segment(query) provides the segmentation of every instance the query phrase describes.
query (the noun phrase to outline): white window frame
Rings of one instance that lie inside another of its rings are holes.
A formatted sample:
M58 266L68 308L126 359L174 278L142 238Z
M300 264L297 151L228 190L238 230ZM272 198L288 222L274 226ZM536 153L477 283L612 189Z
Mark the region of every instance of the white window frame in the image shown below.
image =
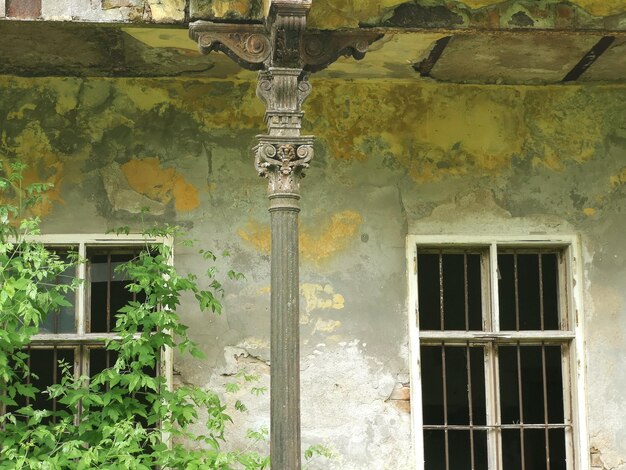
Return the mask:
M481 287L485 293L485 282L489 283L491 295L489 300L492 316L497 321L499 309L496 247L527 248L558 248L564 251L565 261L566 302L569 330L555 333L559 340L568 337L571 341L569 349L568 367L564 368L564 387L569 386L569 393L564 394L565 407L571 409L572 430L568 438L566 431L566 455L572 462L567 470L585 470L590 468L590 459L586 404L586 369L584 343L583 282L582 243L578 235L483 236L453 235L408 235L406 246L408 269L408 305L411 395L412 439L417 470L424 470L425 459L424 455L421 372L420 367L420 333L418 325L418 300L417 251L418 247L464 248L469 247L489 250L489 278L482 280ZM503 470L501 459L496 456L498 445L492 438L488 444L489 470ZM487 414L494 403L493 392L487 392ZM452 339L455 333L451 332L436 332L437 337L448 336ZM498 327L494 325L495 333L488 333L490 337L496 336ZM529 339L534 333L520 333ZM541 338L556 337L538 333ZM496 390L493 384L486 383L489 388Z
M87 299L86 294L88 290L86 262L77 265L77 277L82 283L76 290L75 312L76 328L76 333L52 333L36 334L31 337L30 345L34 347L56 346L63 348L64 344L75 349L74 369L77 373L85 373L81 368L89 365L88 346L100 346L108 339L120 338L116 333L86 333L86 327ZM140 247L146 244L162 244L170 248L170 257L167 264L173 265L174 261L173 246L173 240L172 236L160 237L148 237L138 234L47 234L43 235L29 235L26 239L30 242L42 243L47 247L62 247L67 246L76 247L80 260L86 260L87 247L131 247L135 246ZM173 350L167 347L162 350L159 366L159 375L165 378L166 387L171 391L173 386ZM78 352L80 348L76 345L83 345L83 357L79 357Z

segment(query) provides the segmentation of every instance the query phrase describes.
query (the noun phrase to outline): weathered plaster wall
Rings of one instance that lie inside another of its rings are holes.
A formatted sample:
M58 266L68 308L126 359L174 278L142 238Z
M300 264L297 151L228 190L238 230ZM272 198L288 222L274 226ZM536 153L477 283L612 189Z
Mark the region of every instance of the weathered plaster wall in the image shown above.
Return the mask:
M443 85L405 81L387 82L314 80L314 92L306 105L305 129L320 135L310 174L303 182L302 245L302 365L304 442L330 443L340 456L320 468L363 469L410 468L410 421L401 386L408 381L405 236L409 233L496 233L500 234L581 233L585 249L585 316L589 393L589 422L595 462L619 470L626 469L626 425L623 421L625 374L620 362L626 339L626 252L624 245L626 198L626 86L511 87ZM28 178L55 182L50 202L38 208L47 232L103 232L123 224L138 228L137 212L149 206L148 221L180 223L205 246L232 254L226 263L247 274L246 282L228 284L223 317L205 317L190 309L182 313L207 355L206 361L176 362L177 379L220 388L242 366L261 375L260 385L268 385L269 330L269 242L264 183L255 176L249 149L261 128L263 109L254 96L254 84L246 81L153 79L29 79L0 76L0 158L21 158L32 165ZM244 398L251 412L237 417L234 433L268 422L268 396L256 399L244 391L228 400ZM201 274L202 266L194 252L181 246L175 253L178 266Z
M505 29L526 28L549 29L600 29L617 30L626 29L626 5L623 0L544 0L540 2L532 0L316 0L312 2L310 25L316 28L327 29L366 26L386 26L440 28L469 28ZM156 23L185 23L191 19L262 21L268 10L269 0L0 0L0 18L25 20Z
M316 27L327 29L345 27L356 27L360 25L432 28L465 28L469 27L505 29L514 28L565 29L576 28L587 29L591 28L622 29L626 26L626 5L623 0L550 0L538 2L531 0L455 0L451 1L431 0L315 0L312 5L310 24Z

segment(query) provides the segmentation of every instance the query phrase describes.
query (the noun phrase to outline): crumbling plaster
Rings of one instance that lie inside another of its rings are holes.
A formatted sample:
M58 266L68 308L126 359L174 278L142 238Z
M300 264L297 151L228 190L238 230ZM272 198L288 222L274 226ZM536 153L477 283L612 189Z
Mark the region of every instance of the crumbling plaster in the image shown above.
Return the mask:
M302 187L302 316L303 434L305 443L330 442L339 456L324 468L360 469L407 468L411 460L409 415L389 398L398 385L408 381L405 238L407 234L474 233L491 234L581 233L585 251L585 318L589 391L588 404L591 440L607 468L619 468L626 456L626 426L621 418L626 377L618 361L626 344L625 280L626 256L623 244L626 185L626 87L622 85L532 87L508 87L445 85L401 80L392 82L313 80L314 91L306 105L305 130L319 135L315 159ZM205 317L183 305L182 314L207 357L201 361L176 361L177 379L220 388L240 366L258 373L260 386L268 384L269 268L265 183L255 176L250 153L255 134L262 131L263 109L254 96L254 83L246 81L175 79L30 79L0 76L0 157L29 161L33 179L52 179L56 185L50 203L41 209L44 232L103 232L124 224L138 230L137 207L151 206L146 222L182 223L203 246L232 254L218 263L223 273L228 265L247 274L245 282L226 281L225 314ZM251 412L236 418L234 443L240 441L247 426L257 426L268 422L267 398L242 394ZM204 269L193 249L176 247L176 265L201 275ZM182 207L175 188L178 180L192 196Z

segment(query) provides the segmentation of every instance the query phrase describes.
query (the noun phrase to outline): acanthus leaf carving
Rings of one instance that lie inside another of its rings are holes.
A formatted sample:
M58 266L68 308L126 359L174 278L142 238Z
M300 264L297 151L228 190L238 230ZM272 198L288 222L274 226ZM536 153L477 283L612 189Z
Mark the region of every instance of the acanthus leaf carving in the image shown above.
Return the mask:
M269 192L299 192L299 179L305 176L304 172L308 167L314 153L312 137L303 137L293 138L288 140L277 138L272 138L268 136L259 136L259 143L255 148L255 163L259 175L269 179Z

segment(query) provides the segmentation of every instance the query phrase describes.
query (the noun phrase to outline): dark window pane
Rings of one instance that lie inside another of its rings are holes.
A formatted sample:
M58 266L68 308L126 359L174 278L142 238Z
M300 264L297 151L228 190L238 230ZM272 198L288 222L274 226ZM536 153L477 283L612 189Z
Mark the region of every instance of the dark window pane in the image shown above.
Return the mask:
M554 253L504 253L498 255L499 293L500 324L501 330L542 330L559 329L558 256Z
M487 436L485 431L474 431L473 433L468 430L450 430L447 434L448 443L447 450L448 468L452 470L488 470L487 449ZM424 433L424 442L425 470L446 470L446 434L444 430L426 430ZM474 451L472 456L472 442Z
M550 470L566 470L567 466L566 465L565 438L565 433L564 429L550 429L548 432L549 444Z
M467 349L463 347L445 347L447 399L448 424L460 425L469 424L469 404L467 370Z
M70 373L73 374L74 366L74 349L46 348L30 348L25 351L29 354L28 362L30 370L30 375L26 378L24 382L34 385L38 390L35 395L35 399L19 396L16 397L17 407L8 407L8 411L13 411L18 408L30 405L35 409L39 410L60 411L66 407L58 403L56 399L51 399L46 391L49 386L61 383L63 375L62 369L59 365L59 360L67 363L70 367ZM43 420L45 423L54 421L54 417L48 417Z
M544 346L545 350L546 360L547 391L548 405L548 421L553 424L564 423L564 394L562 374L561 346Z
M439 265L439 256L436 254L418 254L418 286L419 308L419 323L420 329L429 330L441 330L440 305L440 288Z
M465 293L464 258L462 254L442 254L443 280L444 308L444 330L466 330L465 313Z
M540 314L540 292L538 255L532 254L517 254L518 279L520 330L537 330L541 329Z
M537 346L524 346L519 348L521 363L522 389L523 411L523 417L524 423L531 424L539 424L544 423L543 377L541 351L541 347Z
M486 406L485 383L484 356L484 349L481 347L470 347L471 384L472 398L472 419L474 425L486 425Z
M445 346L430 346L424 345L421 349L421 363L424 425L445 424L445 415L443 411L447 411L447 424L462 425L470 425L470 411L473 424L478 425L486 425L486 416L483 347ZM445 396L443 388L444 367L445 359ZM471 378L471 398L469 383ZM473 405L470 410L470 401ZM468 361L470 369L468 372Z
M546 451L546 444L545 437L546 431L543 429L526 429L524 432L524 451L525 469L541 470L547 470Z
M502 452L503 468L507 470L522 470L522 460L521 458L522 452L520 436L520 430L505 430L502 431ZM530 470L532 467L526 466L526 469Z
M483 330L482 308L481 267L481 255L477 254L467 254L467 271L468 293L469 321L469 330Z
M498 254L498 277L499 281L498 285L500 321L500 328L503 330L516 330L516 317L515 284L515 279L514 258L512 254Z
M105 349L97 348L93 348L89 350L89 376L92 377L97 374L108 368L113 367L115 363L118 356L117 351L110 351Z
M500 405L501 419L503 424L516 424L520 422L519 398L519 388L517 360L517 352L515 346L498 346L499 362Z
M76 294L74 290L69 290L65 295L65 299L72 305L68 307L61 307L58 311L50 312L40 326L40 333L71 333L76 332L75 310L76 300ZM71 285L76 276L76 266L71 266L63 272L54 278L46 281L57 285ZM58 255L62 261L67 262L70 258L67 254L63 253Z
M474 451L474 470L488 470L488 461L487 438L487 431L473 431Z
M557 254L551 253L541 255L543 289L544 330L556 330L560 329L559 320L559 300L558 259Z
M443 393L443 375L441 346L421 346L421 359L423 420L424 424L444 424Z
M90 332L112 332L116 322L116 315L119 309L135 298L126 288L129 282L125 273L119 271L119 266L133 259L136 254L130 253L103 253L101 248L88 253L89 265L89 277L91 298L90 303Z
M444 431L434 430L424 430L424 450L425 470L446 470L446 456L445 435Z
M453 430L448 432L449 446L449 453L450 469L471 470L471 439L470 432L468 431Z
M426 330L442 330L442 322L441 300L443 296L443 330L482 330L482 304L480 254L451 253L435 254L418 254L418 287L420 328Z
M503 424L514 424L522 422L526 424L545 424L546 419L544 405L544 372L542 362L542 346L499 346L499 368L501 415ZM544 346L546 353L546 368L545 373L548 417L551 423L563 423L563 394L561 374L560 346ZM521 391L523 416L521 414L519 397ZM518 359L522 372L518 374Z

